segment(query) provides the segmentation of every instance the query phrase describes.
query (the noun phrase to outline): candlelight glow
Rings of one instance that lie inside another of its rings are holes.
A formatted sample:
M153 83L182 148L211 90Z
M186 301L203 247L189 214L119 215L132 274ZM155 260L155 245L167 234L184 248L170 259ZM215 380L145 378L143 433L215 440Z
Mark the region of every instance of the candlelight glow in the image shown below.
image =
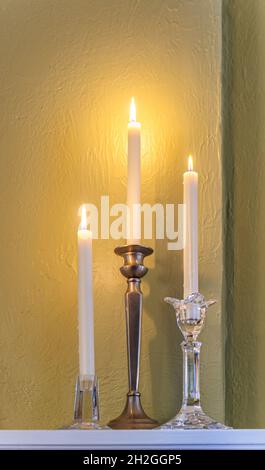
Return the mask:
M80 229L82 230L86 230L87 228L87 219L86 208L85 204L82 205L81 218Z
M136 122L136 106L134 97L131 98L130 109L130 116L129 118L131 122Z
M193 171L193 159L191 155L188 157L188 171Z

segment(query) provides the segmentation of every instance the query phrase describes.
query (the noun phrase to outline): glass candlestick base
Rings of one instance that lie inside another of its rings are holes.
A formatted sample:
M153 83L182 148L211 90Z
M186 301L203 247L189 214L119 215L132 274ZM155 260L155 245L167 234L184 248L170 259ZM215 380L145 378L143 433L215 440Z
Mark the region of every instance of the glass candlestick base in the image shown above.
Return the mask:
M190 406L186 405L183 405L180 410L178 414L172 419L168 422L161 426L160 429L230 429L224 425L211 418L205 414L200 406L194 405Z
M201 343L196 340L201 331L205 323L208 308L216 302L214 300L206 301L202 295L198 293L193 293L183 300L180 300L168 297L164 300L174 307L178 326L183 335L184 339L181 345L183 353L183 400L181 408L178 414L168 422L162 425L159 429L229 429L229 428L206 415L203 411L201 406L200 397L199 368L200 370L200 353Z
M75 392L74 413L74 418L73 422L68 429L85 430L94 430L107 429L106 427L102 427L99 423L99 404L98 381L96 375L81 375L77 377Z

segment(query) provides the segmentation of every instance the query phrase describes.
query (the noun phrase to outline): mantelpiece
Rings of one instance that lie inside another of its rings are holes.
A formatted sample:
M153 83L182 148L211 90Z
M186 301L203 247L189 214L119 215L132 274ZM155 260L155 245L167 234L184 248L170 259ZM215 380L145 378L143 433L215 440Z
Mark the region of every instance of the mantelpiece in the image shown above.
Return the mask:
M172 449L176 449L180 450L191 449L265 449L265 429L259 429L257 430L189 430L169 431L165 430L117 431L104 431L38 430L16 431L12 430L4 431L0 431L0 449L93 449Z

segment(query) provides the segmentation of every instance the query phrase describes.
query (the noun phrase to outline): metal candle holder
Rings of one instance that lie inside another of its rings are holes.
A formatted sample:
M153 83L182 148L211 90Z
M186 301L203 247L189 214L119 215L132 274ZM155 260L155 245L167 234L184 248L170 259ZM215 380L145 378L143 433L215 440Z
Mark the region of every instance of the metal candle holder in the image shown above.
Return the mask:
M144 258L152 254L153 250L151 248L140 245L127 245L118 247L114 250L117 255L122 256L124 260L124 264L120 269L123 276L127 278L128 287L125 296L126 329L127 337L128 372L129 390L127 394L125 407L120 416L110 422L109 426L114 429L151 429L159 425L157 422L146 415L141 404L139 388L140 347L141 343L142 304L141 278L146 274L148 270L144 265Z

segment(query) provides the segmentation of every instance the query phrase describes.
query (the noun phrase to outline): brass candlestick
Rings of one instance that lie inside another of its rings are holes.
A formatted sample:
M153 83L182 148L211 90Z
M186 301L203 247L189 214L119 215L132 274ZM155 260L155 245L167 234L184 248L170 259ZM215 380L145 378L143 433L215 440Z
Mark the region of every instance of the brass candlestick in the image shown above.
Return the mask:
M126 329L127 335L128 375L129 385L125 407L121 415L114 420L110 421L109 426L114 429L151 429L158 426L158 422L148 417L144 411L141 404L139 388L140 347L141 343L142 304L141 278L146 274L148 270L143 264L145 256L149 256L153 253L153 249L140 245L128 245L115 248L115 253L124 258L124 264L120 269L121 273L127 278L128 287L125 296Z

